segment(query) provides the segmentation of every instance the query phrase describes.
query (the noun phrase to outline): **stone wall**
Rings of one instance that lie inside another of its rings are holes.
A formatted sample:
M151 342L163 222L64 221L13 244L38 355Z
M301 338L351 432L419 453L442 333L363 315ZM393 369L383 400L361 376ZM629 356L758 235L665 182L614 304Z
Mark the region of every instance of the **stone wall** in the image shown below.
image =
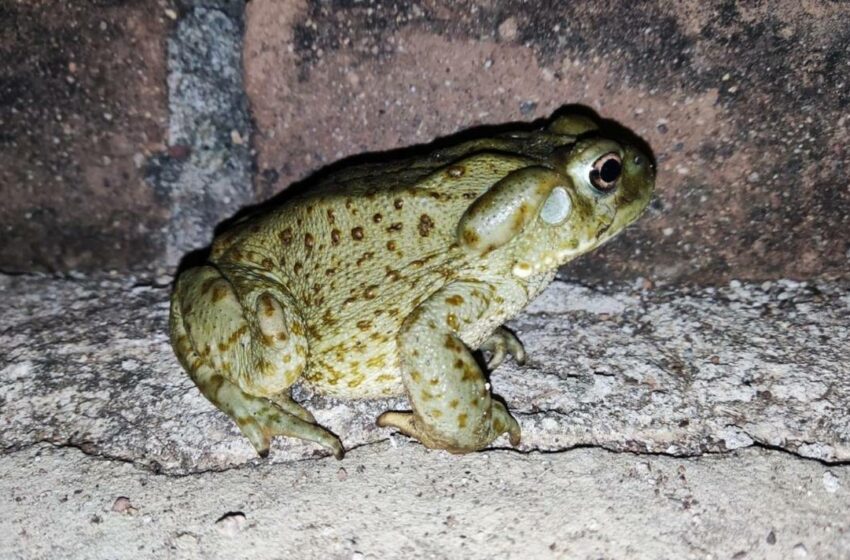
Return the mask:
M206 245L216 223L345 157L427 142L473 126L543 118L564 104L580 104L635 131L653 147L659 165L658 196L646 218L607 247L565 269L567 275L590 281L646 277L659 281L725 282L732 278L756 280L784 277L850 277L848 146L850 135L850 6L840 2L766 2L759 4L648 1L624 7L620 2L450 2L442 0L369 3L253 0L244 7L239 1L187 1L180 3L97 2L91 3L5 3L0 9L0 56L12 63L0 68L0 215L5 241L0 247L0 271L130 269L171 271L183 252ZM215 29L182 38L191 22ZM240 49L244 37L243 60L225 54L227 49ZM201 84L186 95L185 79Z

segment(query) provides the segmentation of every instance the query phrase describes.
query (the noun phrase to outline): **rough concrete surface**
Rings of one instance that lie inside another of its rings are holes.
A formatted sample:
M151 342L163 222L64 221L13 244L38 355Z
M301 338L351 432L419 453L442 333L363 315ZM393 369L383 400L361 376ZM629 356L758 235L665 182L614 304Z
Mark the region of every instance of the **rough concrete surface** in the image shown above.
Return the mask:
M386 442L354 450L341 463L329 458L274 465L260 464L222 472L209 472L183 477L151 474L127 463L92 459L76 450L41 444L0 457L0 469L13 475L0 477L0 494L8 504L0 521L0 555L4 558L227 558L382 559L386 558L579 559L845 559L850 549L850 466L828 466L774 451L751 449L694 459L612 453L592 448L551 454L493 451L465 456L431 452L413 443L394 447Z
M529 364L520 368L511 362L494 371L491 380L495 393L503 397L523 427L523 450L557 451L588 444L612 450L692 456L760 445L827 462L850 462L850 296L846 285L780 282L759 286L736 283L724 289L645 288L624 286L595 289L558 281L511 324L529 350ZM227 468L257 461L253 448L230 421L207 402L176 363L167 339L168 287L135 285L133 278L60 280L41 277L2 277L2 299L10 304L0 320L0 404L0 444L18 449L39 442L77 446L90 454L130 461L155 471L179 474ZM375 417L389 408L407 408L404 399L345 402L308 394L302 390L295 392L349 448L384 439L392 432L374 426ZM325 454L317 445L279 437L272 446L271 462L308 458Z
M373 424L383 409L404 407L404 399L342 402L297 392L322 422L340 435L350 454L338 463L312 444L277 437L269 460L259 460L231 422L204 400L173 358L165 335L168 287L136 284L133 278L65 279L2 276L0 293L9 306L0 321L0 429L2 489L12 506L2 521L0 556L41 558L67 555L87 558L152 557L289 557L294 550L306 557L469 557L790 558L846 558L850 551L847 516L850 452L850 287L841 284L781 282L698 289L618 285L594 288L558 281L511 324L530 350L530 365L520 368L509 362L492 375L493 389L507 401L524 428L520 451L501 448L463 458L426 450Z

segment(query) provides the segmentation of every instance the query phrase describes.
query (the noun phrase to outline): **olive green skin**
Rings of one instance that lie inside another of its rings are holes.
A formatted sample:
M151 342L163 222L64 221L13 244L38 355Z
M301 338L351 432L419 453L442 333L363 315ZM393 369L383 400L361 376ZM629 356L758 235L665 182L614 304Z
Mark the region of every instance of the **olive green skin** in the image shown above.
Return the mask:
M654 171L648 158L632 146L597 136L595 124L581 116L555 118L544 130L512 133L460 144L422 157L384 164L359 166L334 174L316 188L267 213L243 220L214 241L208 264L182 272L176 284L171 307L171 336L176 355L206 397L233 418L261 455L268 453L271 437L281 434L321 443L340 458L344 450L337 437L315 423L313 416L289 397L290 386L300 380L321 393L344 398L370 398L407 393L411 412L387 412L378 419L379 425L395 428L429 446L460 453L481 449L505 432L513 445L519 445L520 427L502 404L492 399L486 379L471 351L492 351L489 368L497 367L509 352L521 363L526 358L521 343L502 326L553 280L558 267L615 236L645 210L654 189ZM622 159L622 170L612 191L603 193L590 183L590 169L601 156L613 153Z

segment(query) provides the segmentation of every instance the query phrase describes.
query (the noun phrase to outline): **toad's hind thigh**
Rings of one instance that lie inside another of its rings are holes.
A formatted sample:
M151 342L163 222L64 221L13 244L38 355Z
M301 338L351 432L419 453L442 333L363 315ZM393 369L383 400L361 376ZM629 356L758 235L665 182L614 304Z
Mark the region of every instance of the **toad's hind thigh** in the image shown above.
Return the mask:
M213 267L205 266L186 271L180 276L175 297L190 345L201 360L245 392L259 397L271 397L286 391L300 376L306 361L306 346L300 321L280 303L287 298L272 286L253 286L248 290L237 292L232 283ZM194 369L191 364L184 364L192 374Z

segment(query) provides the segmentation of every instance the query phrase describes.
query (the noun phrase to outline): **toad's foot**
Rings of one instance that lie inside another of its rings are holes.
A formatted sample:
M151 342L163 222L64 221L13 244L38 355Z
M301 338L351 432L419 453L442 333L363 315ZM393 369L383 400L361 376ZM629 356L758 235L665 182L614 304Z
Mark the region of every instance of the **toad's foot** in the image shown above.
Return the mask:
M485 448L490 443L504 433L508 434L510 444L515 447L519 445L521 440L521 430L517 421L512 417L503 404L497 401L492 401L492 408L491 419L486 429L479 432L475 438L464 438L462 445L456 438L443 438L430 429L427 423L418 418L415 412L405 412L391 411L383 413L377 420L377 426L382 427L390 427L398 429L401 433L418 440L427 447L434 449L444 449L452 453L465 453Z
M261 457L268 456L272 436L295 437L317 443L329 449L338 460L344 457L344 449L339 439L329 431L313 422L289 412L282 407L270 401L253 403L240 403L250 405L241 410L234 406L234 411L227 411L235 420L242 433L249 439ZM243 396L247 396L234 386L219 389L219 399L228 399L232 403L239 403ZM249 399L260 401L265 400L249 396ZM229 394L239 390L241 395ZM305 410L301 410L312 418L311 414ZM300 409L300 405L291 403Z
M316 420L312 413L301 405L294 401L287 391L271 398L272 401L288 413L297 417L311 424L316 424Z
M491 356L486 366L492 371L501 365L508 354L512 355L518 365L525 365L527 358L527 354L522 343L515 334L503 327L498 327L478 349L490 352Z

